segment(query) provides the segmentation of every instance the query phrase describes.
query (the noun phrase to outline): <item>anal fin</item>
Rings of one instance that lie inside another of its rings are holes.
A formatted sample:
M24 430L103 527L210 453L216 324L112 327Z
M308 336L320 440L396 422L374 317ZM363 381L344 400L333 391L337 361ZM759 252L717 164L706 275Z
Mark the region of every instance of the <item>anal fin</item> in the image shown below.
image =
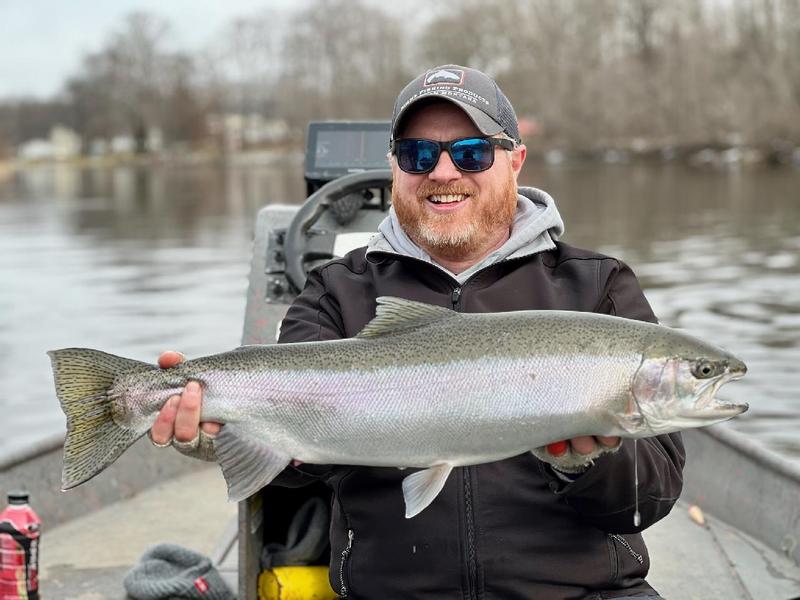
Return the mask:
M451 464L441 464L414 473L404 478L402 485L406 507L406 518L412 518L423 510L438 496L445 484L453 468Z
M287 467L291 460L290 456L279 451L262 442L247 437L238 432L235 426L229 424L221 428L213 443L216 455L228 487L228 496L230 501L240 501L255 493L268 484Z

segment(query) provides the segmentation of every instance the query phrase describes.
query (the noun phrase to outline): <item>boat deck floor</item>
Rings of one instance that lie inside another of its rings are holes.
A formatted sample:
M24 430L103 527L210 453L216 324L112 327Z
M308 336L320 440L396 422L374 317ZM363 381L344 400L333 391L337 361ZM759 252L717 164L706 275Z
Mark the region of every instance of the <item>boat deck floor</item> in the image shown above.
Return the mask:
M706 522L704 526L698 524L689 517L688 506L680 501L668 516L644 532L651 559L649 583L667 599L694 600L740 599L747 600L781 600L800 599L800 568L787 556L778 553L746 534L709 515L705 515Z
M124 575L139 561L146 548L159 543L175 543L212 557L220 541L230 535L230 528L237 515L237 504L228 502L225 483L217 466L210 464L208 469L193 472L152 487L131 498L114 503L52 529L43 524L40 558L40 585L42 598L57 598L61 600L120 600L126 598L123 583ZM230 580L235 586L236 576L235 569Z
M218 469L212 466L148 489L133 498L122 501L43 533L40 563L42 597L69 600L121 600L126 598L122 582L125 574L136 563L147 547L162 542L176 543L212 557L227 581L235 587L237 574L236 505L227 501L224 483ZM686 504L679 503L670 515L645 533L652 564L649 581L665 598L685 600L787 600L800 598L800 568L789 559L719 520L706 515L706 526L699 525L689 518Z

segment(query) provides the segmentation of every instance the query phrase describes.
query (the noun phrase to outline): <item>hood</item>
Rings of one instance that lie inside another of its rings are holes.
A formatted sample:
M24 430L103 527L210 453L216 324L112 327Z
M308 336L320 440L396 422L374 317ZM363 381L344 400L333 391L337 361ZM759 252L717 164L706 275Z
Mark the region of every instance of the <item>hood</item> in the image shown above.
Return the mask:
M492 264L508 259L521 257L551 249L555 246L555 241L564 233L564 225L553 198L542 190L531 187L518 187L517 210L510 237L502 246L468 269L458 274L452 273L437 263L433 262L429 255L409 238L398 222L394 208L390 208L389 214L378 227L378 234L371 238L367 247L367 257L374 253L387 253L415 258L435 265L445 271L460 283L464 283L472 274Z

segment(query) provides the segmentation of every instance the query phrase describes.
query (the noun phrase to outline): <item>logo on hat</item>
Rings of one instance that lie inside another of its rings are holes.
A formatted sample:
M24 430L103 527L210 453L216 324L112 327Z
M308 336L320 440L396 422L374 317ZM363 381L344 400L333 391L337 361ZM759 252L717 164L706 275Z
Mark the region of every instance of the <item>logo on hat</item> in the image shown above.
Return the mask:
M461 85L463 83L464 71L460 69L439 69L434 71L430 71L425 75L424 85L429 86L439 84Z

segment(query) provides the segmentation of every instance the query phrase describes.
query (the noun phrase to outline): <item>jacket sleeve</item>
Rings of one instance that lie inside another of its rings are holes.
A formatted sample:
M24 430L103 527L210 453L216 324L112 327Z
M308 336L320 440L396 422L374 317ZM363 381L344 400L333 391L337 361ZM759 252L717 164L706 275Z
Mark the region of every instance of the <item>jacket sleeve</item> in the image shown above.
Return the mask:
M339 305L336 299L327 292L324 279L324 272L322 268L312 270L309 274L305 287L290 306L281 324L278 343L316 341L340 339L346 337Z
M325 290L322 269L314 269L309 274L303 291L297 297L289 308L281 324L278 343L288 343L340 339L345 337L342 331L341 320L337 302ZM331 475L335 467L329 465L303 464L298 467L289 466L270 483L285 487L300 487Z
M643 530L667 515L677 500L682 488L682 471L685 460L685 453L680 433L672 433L638 440L637 446L639 511L641 515L641 523L638 527L633 524L635 505L634 461L634 439L624 439L618 452L599 457L591 467L573 481L568 483L557 477L547 467L548 476L557 482L556 492L585 519L602 530L613 533L633 533ZM605 281L600 301L595 311L643 321L658 322L629 266L617 261L603 261L605 273L601 272L600 281Z

